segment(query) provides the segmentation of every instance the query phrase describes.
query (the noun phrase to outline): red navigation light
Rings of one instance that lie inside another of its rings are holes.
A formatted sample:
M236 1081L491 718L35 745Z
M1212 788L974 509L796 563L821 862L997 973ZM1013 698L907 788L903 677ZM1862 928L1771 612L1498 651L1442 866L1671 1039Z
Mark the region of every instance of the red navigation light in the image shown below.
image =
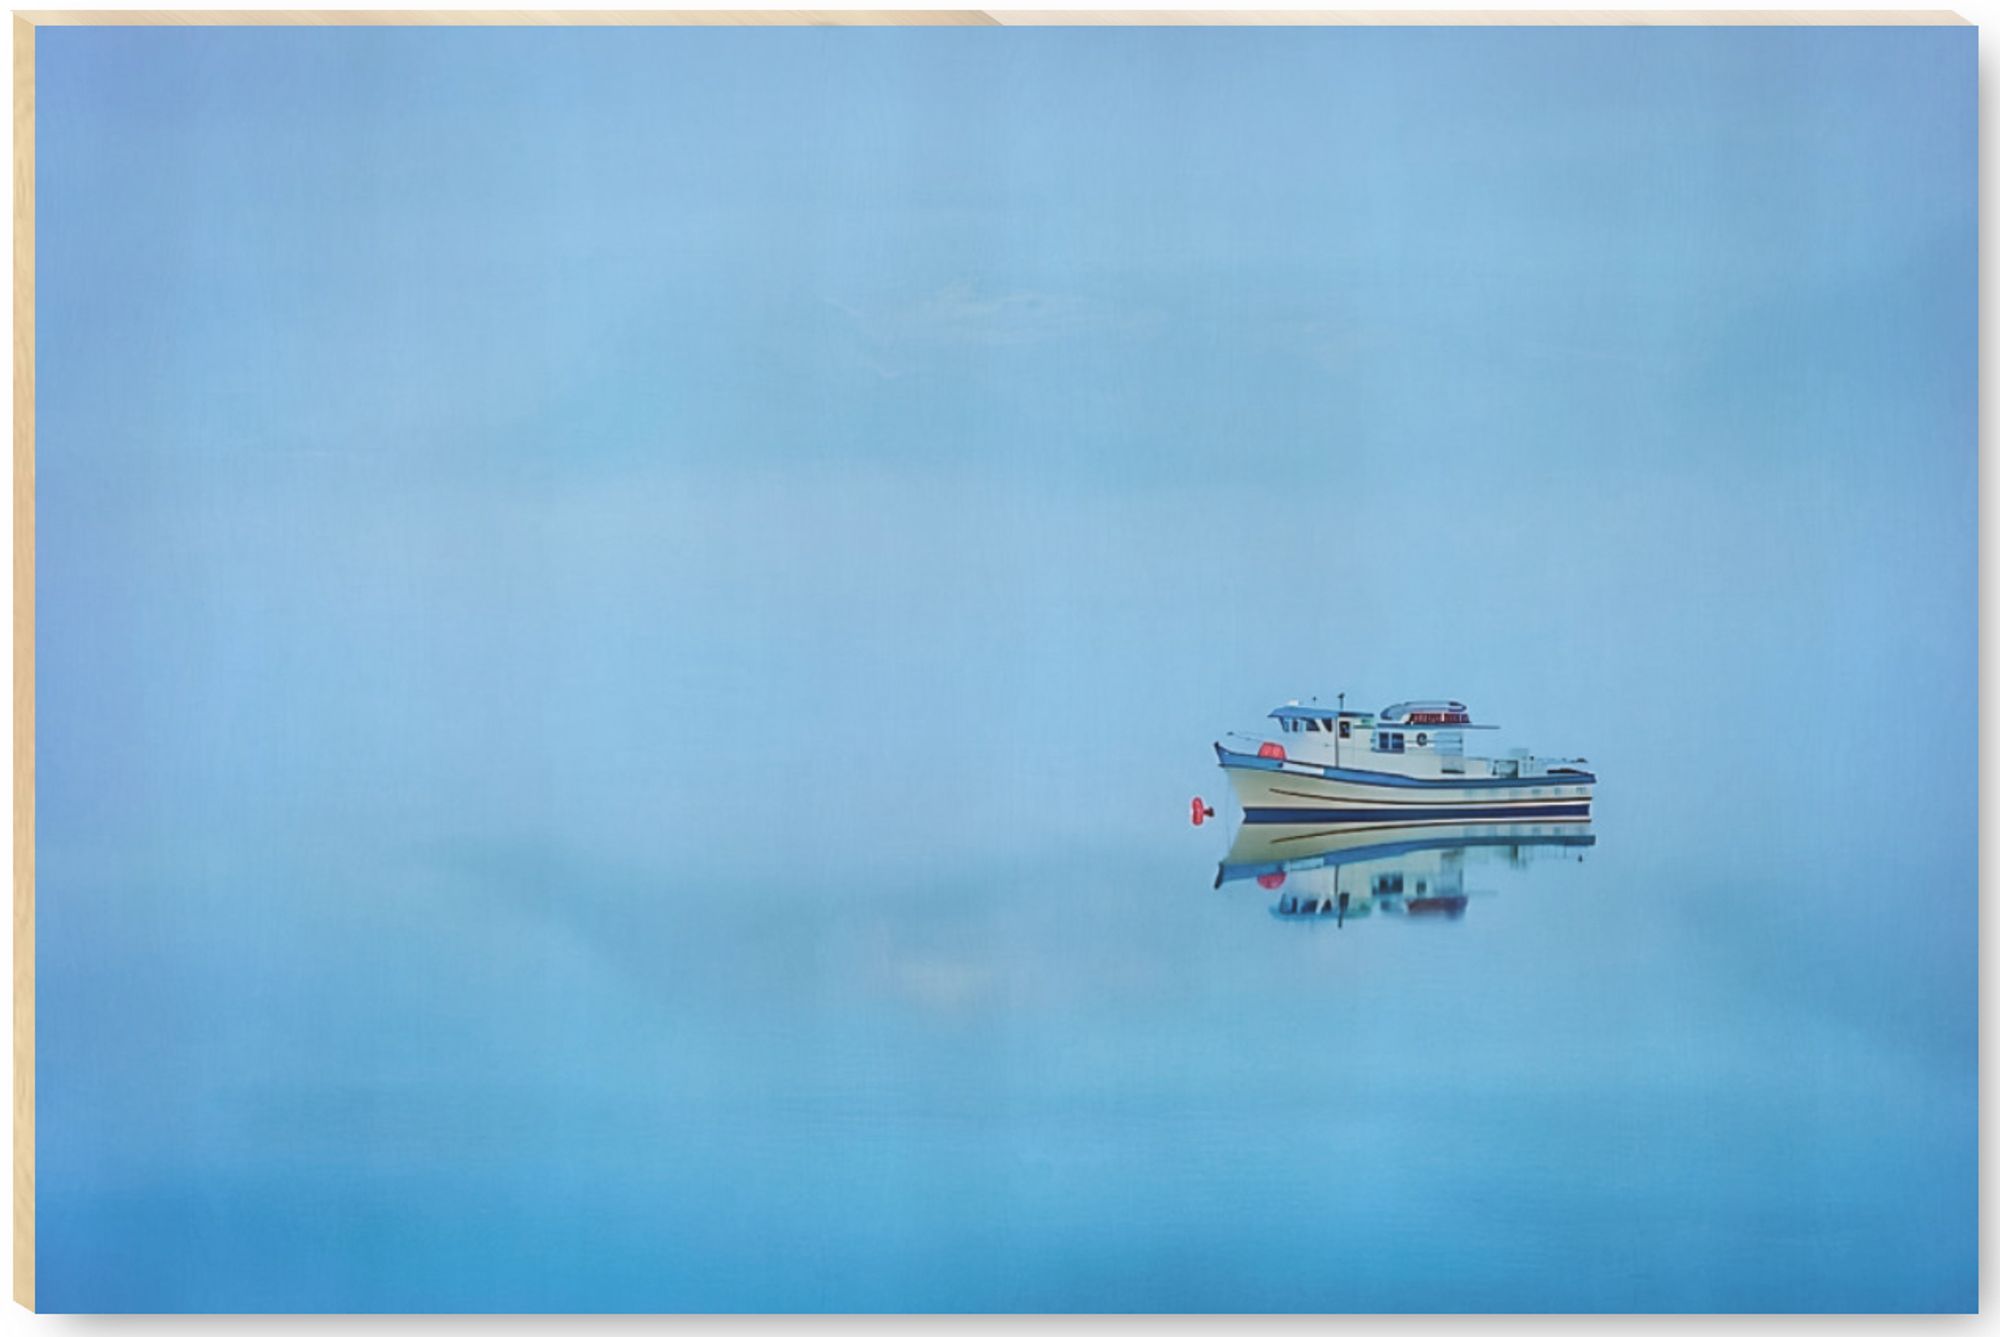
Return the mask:
M1272 759L1282 762L1286 760L1287 755L1284 748L1281 744L1271 741L1266 741L1259 746L1258 754L1261 758Z
M1286 880L1286 873L1282 870L1258 875L1256 879L1259 886L1266 890L1276 890L1283 886Z

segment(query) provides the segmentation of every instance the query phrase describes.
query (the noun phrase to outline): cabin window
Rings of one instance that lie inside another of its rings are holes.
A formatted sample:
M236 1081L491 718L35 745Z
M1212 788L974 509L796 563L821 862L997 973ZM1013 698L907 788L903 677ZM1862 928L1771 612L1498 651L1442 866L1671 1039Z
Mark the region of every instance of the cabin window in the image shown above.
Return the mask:
M1320 726L1317 720L1308 719L1305 723L1307 730L1315 732L1320 731Z
M1343 719L1338 722L1338 736L1343 739L1347 739L1351 737L1351 725L1349 721Z

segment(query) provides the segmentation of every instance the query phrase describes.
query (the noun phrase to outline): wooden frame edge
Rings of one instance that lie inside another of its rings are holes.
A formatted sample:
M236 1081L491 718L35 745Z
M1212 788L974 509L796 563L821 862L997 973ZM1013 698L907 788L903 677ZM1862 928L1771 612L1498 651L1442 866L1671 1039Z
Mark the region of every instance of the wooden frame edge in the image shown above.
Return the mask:
M979 10L696 10L674 11L618 10L521 10L187 11L150 10L108 11L13 11L16 19L35 26L716 26L992 26L999 20Z
M1949 10L1551 10L1395 11L1263 10L1259 11L977 10L465 10L258 10L218 11L138 10L15 11L16 20L31 26L719 26L742 25L801 26L1757 26L1972 26L1967 19Z
M13 25L14 212L13 499L13 726L14 732L13 1077L13 1294L17 1302L32 1311L36 1306L35 855L35 351L34 328L35 266L35 24L18 15Z
M1937 10L1800 11L1784 10L1745 10L1711 11L1581 9L1573 10L1415 11L1062 11L990 10L994 21L1006 26L1145 25L1180 26L1570 26L1579 27L1636 26L1971 26L1956 12Z

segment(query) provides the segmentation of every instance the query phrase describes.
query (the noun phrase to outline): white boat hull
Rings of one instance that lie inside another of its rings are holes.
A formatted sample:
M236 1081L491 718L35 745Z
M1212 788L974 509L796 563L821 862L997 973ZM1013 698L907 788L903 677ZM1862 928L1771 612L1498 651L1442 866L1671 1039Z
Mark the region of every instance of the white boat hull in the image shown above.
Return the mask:
M1222 765L1230 780L1247 824L1277 823L1340 826L1351 824L1446 824L1470 822L1589 821L1595 776L1585 771L1565 770L1516 778L1418 779L1406 775L1360 771L1234 753L1218 748Z

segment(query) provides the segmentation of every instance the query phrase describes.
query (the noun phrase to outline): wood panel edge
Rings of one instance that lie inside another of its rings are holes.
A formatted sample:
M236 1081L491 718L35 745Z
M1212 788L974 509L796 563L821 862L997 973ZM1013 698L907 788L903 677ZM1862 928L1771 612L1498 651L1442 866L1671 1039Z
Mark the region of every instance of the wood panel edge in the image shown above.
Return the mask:
M16 19L33 26L780 26L1792 26L1976 26L1949 10L1633 10L1599 9L1499 11L1139 10L523 10L298 10L294 11L58 10L15 11Z
M14 1298L30 1311L36 1308L36 1268L35 709L35 350L34 327L35 261L35 24L17 15L14 25L14 394L13 553L14 903L13 907L14 1127L13 1226Z
M723 10L668 11L626 10L544 10L184 11L148 10L112 11L15 11L15 18L36 26L725 26L995 26L998 21L985 10Z

